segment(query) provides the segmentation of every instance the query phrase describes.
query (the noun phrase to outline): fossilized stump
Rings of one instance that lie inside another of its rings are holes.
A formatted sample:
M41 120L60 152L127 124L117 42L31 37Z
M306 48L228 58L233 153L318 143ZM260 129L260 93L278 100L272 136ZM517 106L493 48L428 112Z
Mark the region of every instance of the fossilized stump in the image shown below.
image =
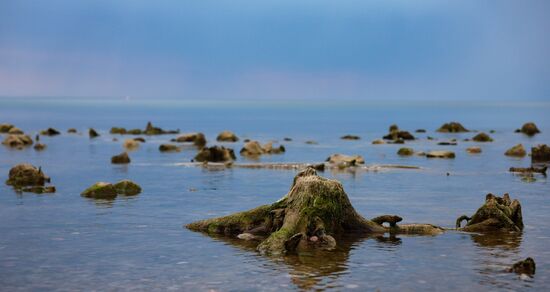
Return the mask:
M471 218L465 215L460 216L457 220L456 226L460 231L475 232L506 231L519 231L523 230L523 226L521 206L518 200L511 200L508 194L504 194L503 197L497 197L492 194L488 194L484 205L479 208ZM468 221L465 227L460 228L462 220Z

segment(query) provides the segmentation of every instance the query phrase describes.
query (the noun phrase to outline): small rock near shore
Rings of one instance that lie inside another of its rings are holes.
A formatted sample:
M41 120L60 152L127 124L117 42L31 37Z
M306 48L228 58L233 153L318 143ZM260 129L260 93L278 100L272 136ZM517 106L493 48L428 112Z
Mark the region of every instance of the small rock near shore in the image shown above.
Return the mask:
M432 152L428 152L426 155L427 158L443 158L450 159L455 158L455 153L451 151L430 151Z
M506 151L505 154L507 156L519 157L523 157L527 155L526 151L522 144L517 144Z
M126 152L123 152L122 154L116 155L111 158L111 163L116 164L127 164L131 162L130 158Z
M115 188L117 194L122 195L129 196L133 196L139 194L142 190L140 186L134 182L130 180L122 180L114 184L114 190Z
M233 132L229 131L224 131L220 133L219 134L216 139L217 141L222 142L237 142L239 139Z
M98 182L91 186L83 192L82 191L81 196L90 198L99 199L112 199L116 198L117 194L117 192L113 184L106 182Z
M473 141L480 142L492 142L493 140L488 134L481 132L472 138Z

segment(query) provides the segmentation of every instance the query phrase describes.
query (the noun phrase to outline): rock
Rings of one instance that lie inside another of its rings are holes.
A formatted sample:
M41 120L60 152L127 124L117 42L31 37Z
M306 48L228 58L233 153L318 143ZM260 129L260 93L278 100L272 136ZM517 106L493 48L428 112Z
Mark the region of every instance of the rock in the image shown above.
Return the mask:
M305 142L305 144L312 145L318 145L318 142L311 140L309 140Z
M138 140L134 139L126 139L123 144L123 147L128 150L134 150L138 148L140 144L139 144Z
M519 274L525 274L529 276L531 276L535 274L536 270L536 265L534 260L530 257L529 257L524 260L518 262L514 264L513 265L512 267L508 269L508 272L513 272Z
M269 142L262 147L264 153L271 154L277 154L284 153L286 150L284 146L282 145L281 145L278 147L274 147L272 142Z
M414 150L411 148L403 147L398 150L397 154L401 156L410 156L414 154Z
M147 141L142 137L137 137L133 139L134 141L144 143Z
M46 145L41 143L36 143L33 148L37 151L41 151L45 149L46 147Z
M43 130L39 133L42 135L49 136L53 136L58 135L61 133L57 130L52 128L47 128L49 129Z
M341 154L334 154L332 155L326 159L326 161L332 164L346 164L351 166L353 165L360 164L364 164L365 162L363 157L359 155L352 156Z
M512 167L508 170L511 172L524 173L539 173L545 175L546 175L547 167L545 166L543 167L530 167L526 168L516 167Z
M15 126L11 124L0 124L0 133L8 133L10 129L11 129Z
M488 134L481 132L472 138L473 141L480 142L492 142L493 140Z
M143 132L146 135L152 135L171 134L178 134L179 132L179 130L169 130L167 131L157 127L154 127L151 122L148 122L146 128Z
M241 156L242 155L253 156L258 156L264 153L264 151L259 142L257 141L249 141L251 142L247 142L240 151Z
M426 130L424 129L418 129L414 132L419 133L426 133Z
M455 158L455 153L451 151L447 151L441 150L443 151L431 151L426 154L426 157L429 158L449 158L447 159Z
M465 150L469 153L472 154L478 154L482 152L482 149L480 147L476 146L471 146L473 147L469 147Z
M382 138L388 140L414 140L415 138L413 135L406 131L400 131L397 125L392 125L389 130L390 130L389 134L388 134Z
M28 186L44 186L46 182L50 182L50 178L42 172L41 168L37 168L30 164L25 163L23 164L19 164L11 168L9 172L9 177L5 184L18 188Z
M406 142L402 139L398 139L396 140L395 140L387 142L387 144L403 144Z
M550 147L545 144L542 144L531 148L531 157L532 163L545 162L550 162Z
M131 129L126 132L126 133L130 135L140 135L145 133L140 129Z
M446 146L456 146L457 144L457 142L447 141L444 141L437 143L437 145Z
M523 157L527 154L525 149L522 144L518 144L514 146L506 151L505 154L506 156Z
M98 132L95 129L91 128L89 130L89 137L91 138L95 138L99 136L100 136Z
M371 144L376 145L384 144L387 143L383 140L381 139L377 139L371 142L373 143Z
M72 134L77 133L77 130L74 128L69 128L67 131L67 133L71 133Z
M117 194L122 195L129 196L133 196L139 194L142 190L140 186L134 182L130 180L122 180L114 184L114 190L115 188Z
M82 195L80 196L96 199L112 199L116 198L117 194L117 192L113 184L106 182L98 182L93 185L80 194Z
M521 206L518 200L511 201L511 200L508 194L504 194L502 198L489 193L486 197L485 204L477 210L475 214L470 218L464 215L457 219L456 226L459 230L469 232L513 231L518 232L523 230L524 224L523 226ZM460 228L461 222L461 221L465 220L467 221L466 227Z
M469 130L468 130L461 125L460 123L456 122L449 122L451 123L446 123L441 126L437 131L439 132L448 133L454 133L469 132Z
M292 140L292 139L288 137L285 137L283 140L287 142L293 141Z
M402 221L402 218L396 215L381 215L383 216L379 216L372 219L370 220L380 225L383 225L383 223L389 223L390 227L395 227L397 223Z
M27 135L21 134L11 134L7 136L6 136L2 143L4 145L13 148L18 148L20 149L26 146L29 146L33 144L33 140Z
M219 134L216 139L217 141L222 142L237 142L239 139L233 132L229 131L224 131L220 133Z
M360 140L360 137L355 135L344 135L346 136L342 136L341 139L346 140Z
M181 148L176 145L170 144L161 144L159 147L159 151L164 152L177 152L181 151Z
M110 134L118 134L122 135L127 133L127 130L125 128L117 127L112 127L110 131Z
M333 249L337 244L335 239L343 235L364 237L366 235L381 235L390 230L359 215L352 206L341 184L337 181L320 177L313 168L307 168L296 175L289 192L281 199L272 204L260 206L251 210L237 213L222 217L203 220L191 223L185 226L191 230L205 232L209 234L220 234L232 237L246 233L253 234L261 232L267 236L256 248L262 254L279 255L314 249ZM403 229L395 228L391 230L399 231L406 230L412 234L414 230L405 228ZM246 234L246 238L252 238Z
M123 152L122 154L116 155L111 158L111 163L116 164L127 164L131 162L130 158L126 152Z
M213 146L211 147L203 147L195 157L192 161L201 162L223 162L232 161L236 159L233 149L222 147L224 146Z
M536 125L532 122L528 122L523 125L520 131L520 132L525 134L529 136L533 136L539 133L541 133L540 132Z
M172 142L179 142L181 143L186 142L190 142L194 143L194 145L203 147L202 146L206 145L207 142L204 134L202 133L190 133L179 136L175 139L172 140Z
M25 133L20 129L16 127L12 127L8 132L8 134L19 135L21 135Z

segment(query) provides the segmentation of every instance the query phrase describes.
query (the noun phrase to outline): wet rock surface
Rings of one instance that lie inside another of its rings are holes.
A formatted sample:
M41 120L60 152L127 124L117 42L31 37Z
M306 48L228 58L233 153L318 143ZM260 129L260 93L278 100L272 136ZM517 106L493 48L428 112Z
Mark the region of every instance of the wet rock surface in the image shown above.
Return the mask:
M90 138L95 138L100 136L98 132L95 129L91 128L90 128L88 132Z
M27 146L31 146L34 143L32 139L28 135L20 134L9 134L9 135L5 137L2 143L4 145L11 148L21 149Z
M476 146L471 146L473 147L469 147L465 150L469 153L472 154L477 154L482 153L482 149L480 147Z
M182 149L178 146L173 144L161 144L159 147L159 151L162 152L180 152L181 150Z
M126 139L123 144L123 148L124 148L128 150L134 150L138 148L139 148L140 144L137 139Z
M206 145L207 141L205 135L202 133L187 133L189 134L184 134L172 140L172 142L187 143L192 143L197 146L202 146Z
M401 140L414 140L415 138L414 136L407 131L400 130L397 125L391 125L389 129L389 133L383 137L383 139L388 140L398 141Z
M62 134L57 130L53 128L49 128L45 130L42 130L40 133L40 134L46 136L54 136Z
M118 195L130 196L134 196L140 193L141 193L142 190L140 186L134 182L130 180L121 180L113 185L115 190L116 191Z
M534 260L530 257L529 257L524 260L519 261L512 265L513 266L508 269L508 272L513 272L519 274L525 274L529 276L533 276L535 274L536 270L536 264Z
M263 146L257 141L248 141L243 147L240 151L240 154L244 156L259 156L265 154L278 154L283 153L287 150L285 148L282 144L278 147L274 147L272 142L267 143Z
M5 123L1 123L3 124L0 124L0 133L8 133L10 129L11 129L15 126L14 125Z
M521 129L516 130L516 132L520 132L529 136L533 136L539 133L540 133L540 131L536 125L536 124L532 122L528 122L523 125Z
M484 205L479 208L471 218L465 215L460 216L457 220L456 225L457 228L462 231L473 232L484 232L507 231L517 232L522 231L524 227L520 202L517 200L511 200L508 194L504 194L503 197L498 197L492 194L487 194ZM462 220L468 221L464 228L460 228Z
M364 158L362 156L358 155L332 154L334 155L329 156L326 160L329 164L337 165L352 166L359 164L364 164L365 162Z
M193 161L200 162L229 162L235 160L236 158L234 150L230 148L226 148L222 146L213 146L211 147L203 147L199 152L194 158Z
M340 138L340 139L345 140L360 140L360 137L355 135L345 135L341 137Z
M84 197L95 199L114 200L118 195L127 196L133 196L138 194L142 191L141 187L134 182L130 180L122 180L114 184L107 182L98 182L94 184L81 193L81 196Z
M450 159L455 158L455 153L451 151L448 151L442 150L440 151L431 151L426 154L426 157L429 158L441 158Z
M398 150L397 154L401 156L409 156L414 155L414 150L412 148L404 147Z
M17 191L25 192L44 193L51 193L55 192L55 187L51 186L46 186L45 184L50 182L50 178L44 174L40 167L36 167L30 164L25 163L23 164L19 164L11 168L9 172L9 176L6 184L11 186Z

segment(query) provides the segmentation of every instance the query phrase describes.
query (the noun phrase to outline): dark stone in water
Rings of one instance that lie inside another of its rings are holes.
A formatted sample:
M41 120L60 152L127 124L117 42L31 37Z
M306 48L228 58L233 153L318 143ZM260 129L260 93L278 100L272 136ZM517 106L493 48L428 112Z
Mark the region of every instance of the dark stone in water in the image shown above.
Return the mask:
M98 132L95 129L91 128L89 130L89 137L91 138L95 138L99 136L100 136Z
M233 149L222 147L224 146L213 146L211 147L205 147L200 150L198 154L194 157L193 161L200 162L225 162L232 161L236 159Z
M111 158L111 163L116 164L127 164L131 162L130 158L126 152L123 152L122 154L116 155Z
M360 140L360 137L355 135L344 135L346 136L342 136L341 139L346 140Z
M524 228L522 217L521 206L518 200L511 200L508 194L504 194L503 197L498 197L488 193L484 206L483 204L470 219L467 215L463 215L457 219L457 228L460 230L470 232L481 232L504 231L514 231L519 232ZM460 224L462 220L467 220L467 224L464 228L460 228Z
M545 162L550 162L550 147L545 144L542 144L531 148L531 159L532 163Z
M57 130L52 128L49 128L40 132L41 135L50 136L60 135L59 134L61 133Z
M536 123L530 122L526 123L525 123L520 130L516 130L516 132L520 132L525 134L529 136L533 136L539 133L540 133L540 131L535 124Z
M25 164L19 164L11 168L9 172L9 177L5 184L10 185L17 191L40 193L48 193L55 192L55 187L51 186L45 186L45 184L50 182L50 178L42 172L41 168L37 168L30 164L23 163Z
M195 144L194 145L202 147L202 146L206 145L207 141L204 134L202 133L189 133L180 136L174 139L172 139L172 142L177 142L181 143L188 142Z
M482 132L473 137L472 140L478 142L492 142L493 140L490 136L485 133Z
M525 274L531 276L535 274L536 270L536 265L534 260L530 257L529 257L524 260L518 262L514 264L513 265L512 267L508 269L508 272L513 272L519 274Z
M219 134L216 139L217 141L222 142L237 142L239 139L233 132L229 131L224 131L220 133Z
M469 132L469 130L468 130L459 123L457 122L449 122L451 123L446 123L441 126L437 131L439 132L448 133L454 133Z

